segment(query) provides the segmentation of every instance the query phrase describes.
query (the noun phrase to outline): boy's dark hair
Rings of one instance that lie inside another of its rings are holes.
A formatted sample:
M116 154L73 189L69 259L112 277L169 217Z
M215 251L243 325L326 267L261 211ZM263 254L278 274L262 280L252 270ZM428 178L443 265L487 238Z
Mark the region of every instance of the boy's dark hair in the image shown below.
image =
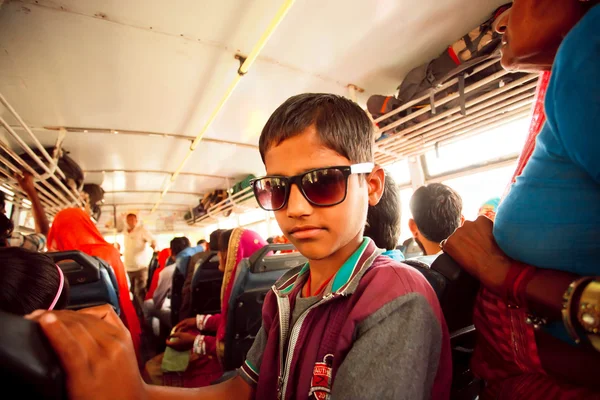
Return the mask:
M20 315L26 315L38 309L48 309L56 296L59 286L60 276L57 267L52 258L45 254L31 251L18 247L8 247L0 249L0 309L7 312ZM69 286L68 281L65 277L63 289L54 309L59 310L67 307L69 299Z
M365 229L364 236L369 237L374 241L377 247L388 250L394 250L398 244L401 230L401 207L399 191L395 181L386 172L384 191L379 203L375 206L368 207L367 223Z
M447 186L439 183L433 183L426 186L423 186L416 190L410 200L410 207L413 219L422 235L427 239L433 242L440 242L448 237L460 226L462 209L462 199L454 190Z
M222 230L220 234L219 241L218 251L223 252L227 252L228 250L229 245L231 236L233 232L233 230L229 229L231 230Z
M307 93L294 96L288 99L276 109L269 119L262 131L259 142L259 147L263 163L265 159L265 154L270 147L279 145L284 141L299 134L312 125L314 125L318 135L324 145L355 163L372 162L374 139L373 125L364 110L354 102L341 96L330 94L323 94Z
M207 243L208 242L204 239L200 239L197 243L197 246Z
M173 257L175 257L181 252L187 248L191 246L191 244L188 238L186 237L176 237L170 242L170 246L171 252Z
M210 249L213 251L218 251L219 249L219 239L220 235L223 230L219 229L217 229L211 233L209 237Z

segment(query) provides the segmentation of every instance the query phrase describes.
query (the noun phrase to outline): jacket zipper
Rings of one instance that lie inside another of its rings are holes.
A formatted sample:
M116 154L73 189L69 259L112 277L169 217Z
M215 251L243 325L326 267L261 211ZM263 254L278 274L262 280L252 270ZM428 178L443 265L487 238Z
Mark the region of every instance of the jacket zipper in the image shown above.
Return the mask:
M311 310L327 302L337 296L332 293L330 293L302 313L292 328L289 345L287 347L287 352L286 356L285 369L282 370L284 353L283 352L284 346L283 341L280 345L280 373L278 381L278 399L283 400L285 397L289 376L289 372L291 365L294 351L302 325L308 314ZM286 303L283 304L287 306L287 316L289 317L289 300L285 296ZM289 318L286 319L285 327L289 329ZM281 334L281 338L287 338L285 334ZM280 307L280 324L282 312ZM278 296L278 305L280 304ZM280 326L283 328L284 324Z
M283 370L283 356L285 348L285 344L287 339L287 335L289 330L289 320L290 314L289 299L284 296L280 296L276 288L274 286L273 289L277 296L277 303L279 310L280 336L280 350L279 369L277 393L277 398L282 400L283 376L282 378Z

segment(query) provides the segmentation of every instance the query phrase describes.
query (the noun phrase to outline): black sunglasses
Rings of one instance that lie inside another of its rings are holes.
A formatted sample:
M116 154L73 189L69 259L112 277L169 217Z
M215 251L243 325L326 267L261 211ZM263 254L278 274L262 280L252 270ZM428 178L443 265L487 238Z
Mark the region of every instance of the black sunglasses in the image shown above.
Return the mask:
M374 163L362 163L349 166L338 166L314 169L295 176L267 176L255 179L251 181L255 197L260 207L267 211L279 211L287 205L292 184L296 184L307 201L312 205L321 207L332 206L342 203L346 198L348 177L353 174L362 174L371 173L374 167Z

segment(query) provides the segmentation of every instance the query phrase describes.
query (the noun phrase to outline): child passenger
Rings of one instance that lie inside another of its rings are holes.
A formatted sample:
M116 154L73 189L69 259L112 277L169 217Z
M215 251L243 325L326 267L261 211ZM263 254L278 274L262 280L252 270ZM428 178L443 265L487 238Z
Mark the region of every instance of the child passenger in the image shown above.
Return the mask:
M236 377L218 385L189 390L144 385L136 369L132 346L121 323L105 307L76 314L47 313L40 319L43 329L59 355L67 374L67 383L71 398L216 399L431 399L448 399L451 381L451 358L447 328L435 292L420 273L383 255L371 239L363 237L368 208L378 203L384 190L384 171L373 163L373 126L364 111L350 100L332 94L302 94L288 99L271 116L260 136L260 151L268 174L252 183L260 207L273 212L283 233L309 261L303 266L286 273L265 298L261 328L244 364ZM86 341L77 339L86 334Z

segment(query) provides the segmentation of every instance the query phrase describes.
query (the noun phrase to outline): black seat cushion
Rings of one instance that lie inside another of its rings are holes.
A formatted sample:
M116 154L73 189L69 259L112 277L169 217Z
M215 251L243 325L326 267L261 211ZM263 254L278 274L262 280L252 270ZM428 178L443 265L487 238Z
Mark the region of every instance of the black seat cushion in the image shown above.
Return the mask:
M60 400L67 399L64 381L64 376L58 359L38 324L15 315L0 312L0 384L4 393L9 397L9 393L18 393L18 396L27 399L53 399Z

